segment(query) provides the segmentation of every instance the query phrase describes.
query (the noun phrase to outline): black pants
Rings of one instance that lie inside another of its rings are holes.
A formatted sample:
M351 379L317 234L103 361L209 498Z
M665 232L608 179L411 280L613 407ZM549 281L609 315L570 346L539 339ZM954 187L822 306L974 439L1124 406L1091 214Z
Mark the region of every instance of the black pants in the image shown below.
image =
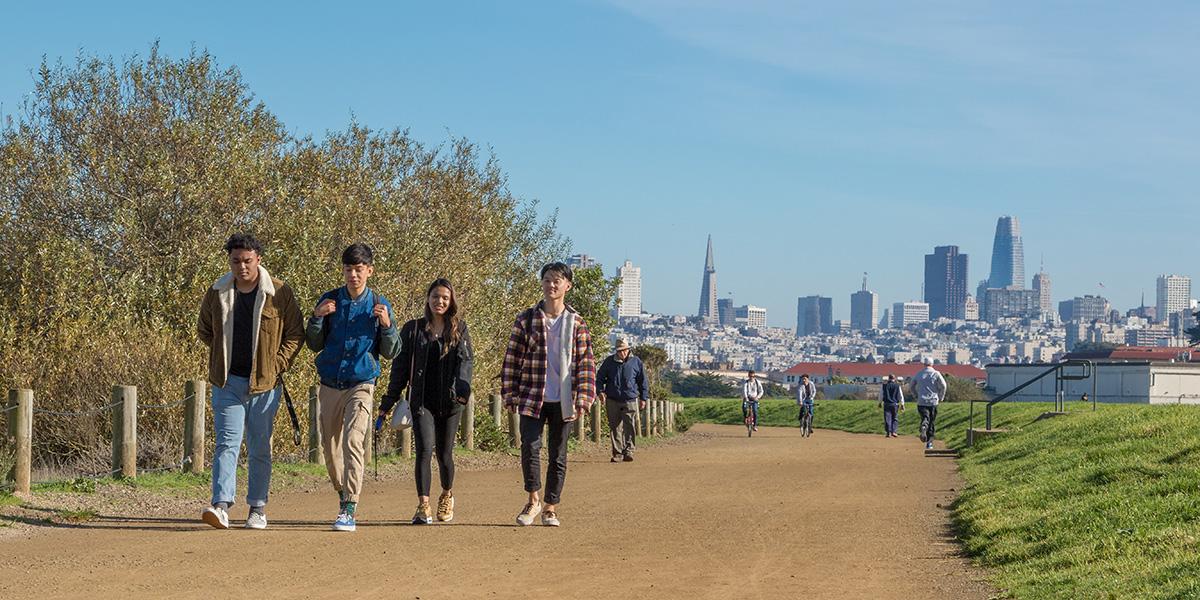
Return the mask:
M918 411L921 417L921 429L926 433L928 442L932 442L934 438L936 430L936 420L938 408L936 405L928 406L918 405Z
M447 414L437 415L423 407L415 411L413 431L416 449L415 458L415 477L418 496L429 496L431 483L431 458L435 447L437 454L441 487L445 490L452 489L454 476L453 450L463 408L460 404L454 403L451 411Z
M526 492L533 492L542 489L539 453L542 447L543 427L548 425L549 434L548 459L546 478L546 488L543 498L546 504L559 504L567 467L567 452L568 442L573 423L562 420L562 403L544 403L538 419L521 414L520 421L521 445L521 461Z

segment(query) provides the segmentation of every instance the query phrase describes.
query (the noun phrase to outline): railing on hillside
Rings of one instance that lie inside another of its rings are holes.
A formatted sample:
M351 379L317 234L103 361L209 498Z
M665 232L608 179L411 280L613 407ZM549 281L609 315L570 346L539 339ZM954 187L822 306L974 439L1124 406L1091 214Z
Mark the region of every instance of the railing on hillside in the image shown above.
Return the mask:
M1012 397L1033 384L1051 375L1055 375L1055 397L1056 411L1065 411L1064 382L1068 381L1092 379L1092 410L1096 410L1097 377L1094 377L1095 371L1095 365L1091 360L1072 359L1057 363L1031 379L991 400L987 401L986 408L985 426L987 430L991 430L993 409L995 405ZM977 401L971 400L969 411L969 430L974 430L974 405ZM1077 367L1082 369L1082 373L1068 373L1067 369Z

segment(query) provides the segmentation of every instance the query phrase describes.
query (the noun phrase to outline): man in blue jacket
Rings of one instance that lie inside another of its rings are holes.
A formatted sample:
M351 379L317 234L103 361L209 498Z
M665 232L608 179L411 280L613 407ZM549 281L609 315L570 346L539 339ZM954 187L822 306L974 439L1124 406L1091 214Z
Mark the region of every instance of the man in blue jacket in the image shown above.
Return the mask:
M632 462L635 443L638 409L645 410L648 397L645 380L644 366L640 358L632 354L630 346L625 340L618 340L614 354L605 359L597 373L596 382L601 397L604 401L609 423L612 453L611 462Z
M359 243L346 248L342 256L345 285L322 295L307 326L306 339L309 347L317 352L316 365L320 381L319 396L321 437L329 477L339 496L339 514L332 527L337 531L354 531L356 509L363 482L366 438L369 428L376 380L380 374L380 357L394 359L400 348L400 340L388 300L367 287L367 280L373 273L373 252L369 246Z

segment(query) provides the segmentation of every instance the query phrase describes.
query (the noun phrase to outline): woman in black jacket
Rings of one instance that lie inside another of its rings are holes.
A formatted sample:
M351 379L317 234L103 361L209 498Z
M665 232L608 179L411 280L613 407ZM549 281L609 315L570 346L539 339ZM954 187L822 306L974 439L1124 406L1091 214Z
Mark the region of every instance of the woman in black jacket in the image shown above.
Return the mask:
M453 286L447 279L439 278L428 287L426 298L425 317L406 322L400 332L402 350L392 363L389 384L380 406L380 417L385 416L397 402L406 386L410 386L409 395L416 449L415 477L419 502L412 524L431 524L434 518L429 503L431 480L431 455L436 447L442 493L437 504L437 521L446 522L453 520L454 498L452 492L454 473L453 450L463 408L470 396L473 365L473 355L467 324L460 319Z

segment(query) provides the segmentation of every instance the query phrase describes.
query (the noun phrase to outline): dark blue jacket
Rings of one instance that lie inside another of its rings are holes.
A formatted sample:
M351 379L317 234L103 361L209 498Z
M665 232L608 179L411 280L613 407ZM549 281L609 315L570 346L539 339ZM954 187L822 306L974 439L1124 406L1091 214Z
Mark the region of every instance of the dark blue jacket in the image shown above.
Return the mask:
M631 354L624 362L617 362L615 355L611 355L604 360L596 376L596 385L598 390L610 399L627 401L648 399L643 364L640 358Z
M903 401L903 392L900 384L892 382L882 384L881 396L881 400L884 404L891 405L900 405Z
M336 300L336 311L324 317L311 317L306 328L306 344L318 354L315 361L320 382L324 385L338 389L346 389L362 383L373 383L380 375L380 357L391 359L400 351L400 343L394 313L388 300L369 288L356 300L350 298L345 286L322 294L316 306L328 299ZM373 313L376 302L386 306L393 323L387 328L382 328Z

